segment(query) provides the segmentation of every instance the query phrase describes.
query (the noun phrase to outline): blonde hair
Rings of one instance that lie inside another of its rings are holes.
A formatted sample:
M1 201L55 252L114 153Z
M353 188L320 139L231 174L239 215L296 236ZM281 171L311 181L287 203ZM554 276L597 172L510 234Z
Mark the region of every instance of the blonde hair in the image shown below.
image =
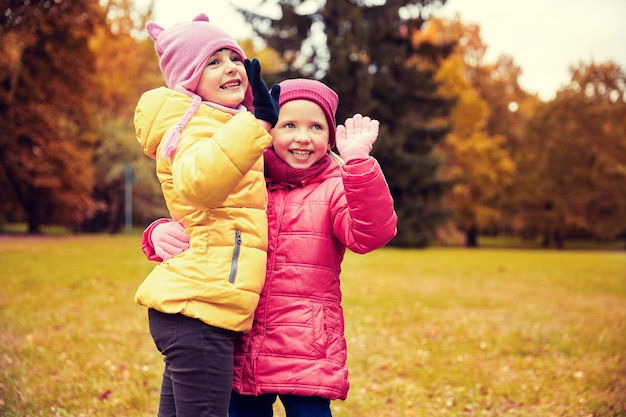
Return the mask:
M342 159L340 155L330 150L329 152L331 159L335 161L340 167L344 165L345 165L345 161Z

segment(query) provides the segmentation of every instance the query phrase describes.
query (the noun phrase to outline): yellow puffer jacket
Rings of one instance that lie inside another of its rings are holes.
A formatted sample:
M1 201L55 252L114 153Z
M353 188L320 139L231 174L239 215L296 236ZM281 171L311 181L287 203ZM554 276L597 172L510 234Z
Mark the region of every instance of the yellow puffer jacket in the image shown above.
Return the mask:
M170 160L159 157L161 141L180 120L193 102L190 97L163 87L143 93L135 112L136 135L146 155L156 160L156 170L171 217L184 225L190 237L190 249L175 257L156 266L134 294L136 303L167 313L181 313L217 327L244 332L249 330L265 277L267 248L267 193L264 179L262 154L272 139L250 112L242 112L232 115L202 104L183 131L175 155Z

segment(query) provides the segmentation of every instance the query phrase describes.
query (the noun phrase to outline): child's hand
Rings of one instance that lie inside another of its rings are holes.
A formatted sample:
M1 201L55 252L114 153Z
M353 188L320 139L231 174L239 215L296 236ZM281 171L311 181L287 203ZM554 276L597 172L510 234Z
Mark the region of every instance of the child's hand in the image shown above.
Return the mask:
M350 118L346 119L345 125L338 125L336 132L336 146L342 158L346 163L350 161L367 159L378 136L379 126L379 122L368 117L357 114Z
M184 226L175 221L170 221L157 225L153 230L151 236L151 241L154 248L154 253L165 261L183 252L190 247L189 242L189 237L185 232Z
M280 92L280 88L277 84L272 87L271 94L260 75L261 70L259 61L256 58L251 61L245 58L244 65L253 95L253 104L255 109L254 114L256 118L268 122L272 127L276 124L278 117L278 97Z

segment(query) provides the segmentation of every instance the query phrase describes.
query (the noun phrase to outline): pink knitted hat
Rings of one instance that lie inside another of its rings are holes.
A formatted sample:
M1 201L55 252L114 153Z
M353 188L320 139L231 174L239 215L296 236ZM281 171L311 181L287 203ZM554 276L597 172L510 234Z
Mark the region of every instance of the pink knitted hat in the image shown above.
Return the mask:
M335 114L337 110L339 98L337 94L330 88L318 80L300 79L288 79L280 82L279 107L288 101L297 100L306 100L314 102L323 110L330 129L329 140L332 149L335 145L335 141L336 125Z
M165 29L154 22L149 22L146 27L150 36L155 42L155 48L160 61L160 67L167 87L190 95L195 93L207 59L217 51L226 48L232 50L237 53L242 61L246 58L245 54L234 38L223 30L210 23L208 17L204 14L199 14L190 22L179 23L169 28Z
M233 37L223 30L210 23L208 17L204 14L199 14L190 22L179 23L169 28L165 29L154 22L149 22L146 26L149 35L155 42L155 47L159 60L161 70L167 87L185 94L193 99L191 107L172 131L170 131L161 152L162 156L172 156L178 145L180 134L199 107L202 100L196 93L197 88L208 58L220 49L229 49L237 53L242 61L246 58L245 54ZM248 109L252 109L252 93L249 86L242 104Z

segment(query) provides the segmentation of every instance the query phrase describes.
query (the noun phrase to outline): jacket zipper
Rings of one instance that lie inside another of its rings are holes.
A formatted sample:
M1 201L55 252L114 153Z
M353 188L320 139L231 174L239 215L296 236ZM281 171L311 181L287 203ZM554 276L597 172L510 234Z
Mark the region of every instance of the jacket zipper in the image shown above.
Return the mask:
M237 273L239 256L240 252L241 242L241 230L235 230L235 234L234 247L231 263L231 269L229 277L229 282L234 283Z

